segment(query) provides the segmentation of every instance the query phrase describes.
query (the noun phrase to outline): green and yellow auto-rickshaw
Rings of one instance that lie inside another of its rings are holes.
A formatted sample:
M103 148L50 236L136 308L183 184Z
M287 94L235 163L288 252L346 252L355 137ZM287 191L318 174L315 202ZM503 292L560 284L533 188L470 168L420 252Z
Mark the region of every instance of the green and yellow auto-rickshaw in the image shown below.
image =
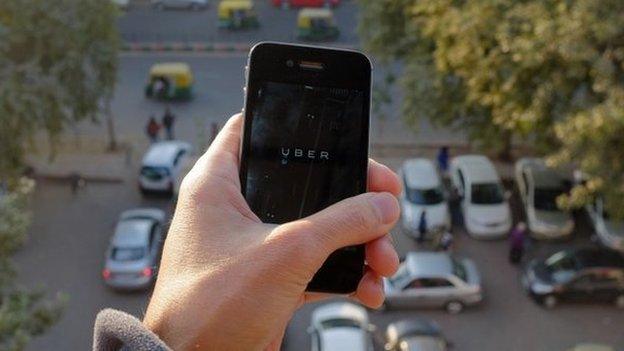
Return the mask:
M218 10L218 28L237 29L241 29L256 28L260 26L255 11L253 1L249 0L223 0L219 3Z
M147 97L163 100L189 100L192 96L193 77L192 72L188 64L184 63L172 62L174 63L159 63L152 66L149 73L149 79L145 89L145 93Z
M308 8L304 8L299 11L297 25L297 38L304 40L318 41L325 40L331 40L336 39L339 35L339 30L336 26L334 20L333 13L330 9Z

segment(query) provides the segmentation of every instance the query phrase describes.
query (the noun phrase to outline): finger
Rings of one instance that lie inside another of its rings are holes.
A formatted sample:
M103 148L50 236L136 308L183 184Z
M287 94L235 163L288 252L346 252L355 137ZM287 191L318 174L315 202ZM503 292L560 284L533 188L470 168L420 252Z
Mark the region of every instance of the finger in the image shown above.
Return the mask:
M400 194L402 186L395 172L386 166L371 159L369 159L368 168L368 190L374 192L388 192L396 196Z
M353 296L354 298L364 305L371 308L379 308L382 304L384 300L383 282L380 276L376 274L373 270L368 267Z
M300 245L311 250L320 250L307 253L313 255L318 264L322 264L329 254L340 248L365 243L382 236L390 230L399 217L399 206L395 197L388 193L365 193L339 202L315 214L298 221L287 223L281 227L281 231L300 241Z
M398 255L388 235L385 235L366 244L366 261L368 265L373 270L379 275L388 277L393 275L399 267L399 260Z
M240 141L243 122L242 114L239 113L234 115L228 120L209 147L208 153L215 155L220 155L225 153L233 155L238 159Z

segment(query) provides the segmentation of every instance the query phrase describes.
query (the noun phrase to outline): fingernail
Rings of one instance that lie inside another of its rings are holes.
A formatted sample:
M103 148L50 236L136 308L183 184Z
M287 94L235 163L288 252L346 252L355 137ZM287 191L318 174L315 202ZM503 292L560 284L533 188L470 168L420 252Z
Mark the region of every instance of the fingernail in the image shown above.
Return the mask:
M391 223L397 219L398 213L398 207L396 199L388 193L378 193L372 196L370 200L377 212L383 224L387 224Z

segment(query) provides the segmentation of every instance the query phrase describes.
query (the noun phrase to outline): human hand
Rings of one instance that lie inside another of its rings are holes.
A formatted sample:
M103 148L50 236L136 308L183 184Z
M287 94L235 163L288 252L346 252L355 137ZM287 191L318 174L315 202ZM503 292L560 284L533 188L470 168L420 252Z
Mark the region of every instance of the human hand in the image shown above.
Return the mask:
M305 292L307 284L331 252L343 247L366 243L366 271L353 297L368 307L379 307L384 299L381 277L393 274L398 266L398 257L387 235L399 217L399 207L395 197L401 190L396 176L390 169L371 160L369 164L369 192L341 201L309 217L281 225L263 224L250 209L241 193L239 177L239 149L242 119L240 114L230 119L209 149L199 160L183 181L174 217L165 244L157 282L143 323L175 350L253 350L278 348L286 326L296 309L305 303L329 296Z

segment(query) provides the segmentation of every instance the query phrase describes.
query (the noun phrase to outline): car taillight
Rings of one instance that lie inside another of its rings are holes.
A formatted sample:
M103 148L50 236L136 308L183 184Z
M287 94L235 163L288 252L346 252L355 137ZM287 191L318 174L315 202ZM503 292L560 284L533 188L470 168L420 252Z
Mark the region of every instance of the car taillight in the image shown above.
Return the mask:
M148 267L142 270L142 275L146 277L151 277L152 275L152 269Z
M106 269L105 268L102 272L102 277L106 280L108 280L110 278L111 274L110 270Z

